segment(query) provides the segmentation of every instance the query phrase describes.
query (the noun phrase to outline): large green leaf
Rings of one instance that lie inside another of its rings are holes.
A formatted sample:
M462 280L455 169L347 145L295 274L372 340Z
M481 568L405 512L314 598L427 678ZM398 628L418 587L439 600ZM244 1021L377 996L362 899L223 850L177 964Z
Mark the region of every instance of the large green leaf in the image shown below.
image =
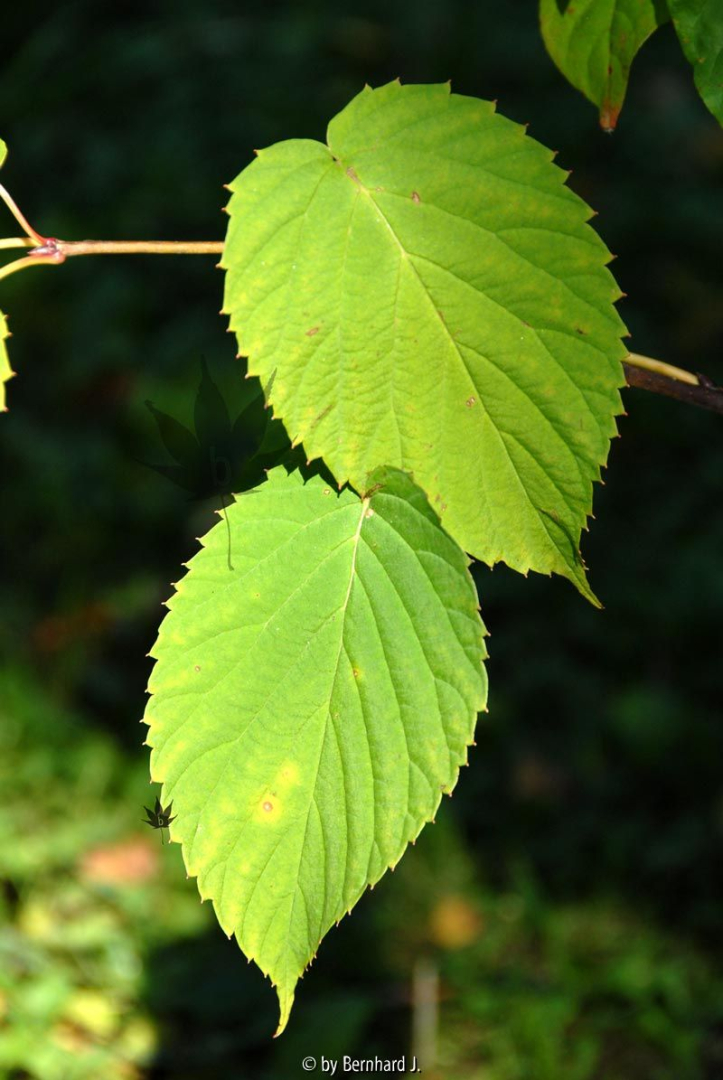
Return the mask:
M10 336L7 327L7 322L5 317L0 311L0 412L7 411L5 388L5 384L14 374L10 366L5 340Z
M5 384L14 374L10 366L6 345L5 343L9 333L5 316L0 311L0 412L7 411L5 388ZM5 142L0 138L0 168L3 164L7 154L7 148Z
M696 86L704 102L719 122L723 124L723 0L668 0L674 24L686 56L693 66Z
M567 80L599 108L601 126L608 132L615 128L625 97L631 65L637 53L654 30L670 18L664 0L568 0L540 0L540 15L542 34L550 56Z
M564 573L588 594L578 541L591 509L592 484L606 458L620 403L623 326L612 304L621 294L605 265L611 256L587 222L592 211L564 185L566 174L552 164L553 153L527 136L524 128L496 114L492 103L451 94L448 86L402 86L395 82L377 90L365 89L328 127L328 146L304 140L282 142L265 151L232 183L229 230L222 263L226 270L225 308L252 373L260 375L292 438L302 440L309 457L322 456L339 481L364 491L370 471L383 464L402 468L425 490L447 530L468 553L491 564L502 559L517 570Z
M182 842L187 870L198 877L201 896L212 898L221 926L278 986L282 1030L292 1006L295 985L328 929L396 862L454 784L486 697L483 632L465 556L443 530L421 491L403 473L381 471L370 494L362 499L347 488L339 494L317 477L306 483L279 467L265 484L239 497L228 510L234 571L228 570L226 524L220 521L208 534L171 601L156 644L147 715L153 779L163 782L162 804L173 801L172 839Z

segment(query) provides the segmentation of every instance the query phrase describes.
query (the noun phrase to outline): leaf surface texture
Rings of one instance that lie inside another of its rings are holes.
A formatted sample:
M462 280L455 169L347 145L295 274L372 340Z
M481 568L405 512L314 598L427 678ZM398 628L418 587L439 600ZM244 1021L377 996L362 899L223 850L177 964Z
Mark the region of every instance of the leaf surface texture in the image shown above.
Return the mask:
M230 224L222 263L226 270L225 308L251 371L269 387L274 410L310 457L322 457L337 479L363 491L374 468L386 465L406 470L426 493L444 526L466 552L491 564L502 559L517 570L564 573L590 596L578 545L620 407L624 328L613 306L620 293L606 266L611 256L587 222L592 212L564 183L566 175L552 163L553 153L526 135L524 128L496 114L492 103L450 93L449 87L391 85L361 92L329 125L327 145L307 140L285 141L266 150L231 184Z
M207 536L171 600L155 647L148 716L152 779L163 783L162 804L173 802L172 840L181 842L188 872L196 876L202 897L212 899L220 925L277 985L283 1030L292 1005L295 986L324 935L397 860L454 785L486 696L484 632L465 555L443 530L420 489L396 470L377 473L371 493L362 499L347 488L339 494L317 477L306 482L280 468L260 487L239 497L228 510L234 571L228 569L226 523L220 520Z

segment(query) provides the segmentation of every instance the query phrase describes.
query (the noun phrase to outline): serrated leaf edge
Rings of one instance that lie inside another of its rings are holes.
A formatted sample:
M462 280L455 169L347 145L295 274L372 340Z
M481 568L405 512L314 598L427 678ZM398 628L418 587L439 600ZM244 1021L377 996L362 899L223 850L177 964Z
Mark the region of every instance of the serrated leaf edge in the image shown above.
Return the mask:
M440 785L439 795L430 816L422 821L418 828L402 839L398 856L360 889L335 925L348 915L367 891L371 891L386 873L396 868L410 844L414 844L426 825L434 823L444 795L451 796L459 778L460 770L469 764L469 750L476 745L474 737L479 714L488 712L486 695L487 679L485 663L489 656L483 640L490 635L480 619L482 635L479 661L483 676L484 690L482 701L476 706L472 723L470 739L465 743L463 755L458 762L452 764L452 774L447 783ZM172 824L169 829L170 842L180 844L187 878L194 878L202 904L210 899L219 925L229 939L235 937L238 945L249 963L254 962L276 991L279 1002L279 1022L273 1037L277 1037L285 1031L294 1001L296 984L291 991L283 992L273 980L267 966L263 965L253 953L246 950L235 932L225 927L213 890L203 891L197 874L190 865L186 845L175 839ZM151 757L151 782L161 784L161 801L165 804L169 797L164 778L153 767L153 760ZM172 585L174 591L163 605L171 611L175 599L183 590L184 577ZM366 512L374 494L360 498L361 510L357 536L360 536ZM149 691L149 701L143 721L149 728L145 745L151 746L152 720L147 718L153 693ZM327 928L297 979L301 979L314 961ZM162 639L163 623L148 656L158 663L156 649ZM469 568L471 561L464 552L465 572L472 590L477 593ZM273 469L269 475L268 484L280 480L283 469ZM207 546L205 536L196 538L200 548L196 555ZM303 487L306 482L297 470L287 478L296 477ZM234 496L234 502L252 496L253 491ZM354 578L352 573L347 597L351 594ZM184 566L190 571L194 555ZM479 614L479 603L475 610Z

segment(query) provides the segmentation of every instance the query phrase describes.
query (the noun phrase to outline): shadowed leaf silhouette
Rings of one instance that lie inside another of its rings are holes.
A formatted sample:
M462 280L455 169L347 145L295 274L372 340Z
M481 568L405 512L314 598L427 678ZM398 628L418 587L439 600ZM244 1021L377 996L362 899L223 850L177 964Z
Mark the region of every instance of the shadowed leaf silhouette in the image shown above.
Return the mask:
M264 479L265 470L277 463L279 454L288 450L289 441L282 423L272 417L266 408L262 386L257 382L233 423L224 397L212 377L205 359L201 363L201 377L194 404L194 431L190 430L175 418L156 407L151 400L145 403L154 418L162 441L174 464L144 462L157 473L187 491L192 499L204 499L216 496L228 496L254 487Z

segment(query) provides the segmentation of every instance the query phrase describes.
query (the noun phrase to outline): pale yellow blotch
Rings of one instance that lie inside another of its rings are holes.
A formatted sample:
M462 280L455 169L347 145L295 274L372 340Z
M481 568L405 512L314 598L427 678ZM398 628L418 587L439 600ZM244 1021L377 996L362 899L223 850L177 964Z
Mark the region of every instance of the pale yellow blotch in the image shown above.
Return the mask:
M294 760L290 760L283 763L277 777L275 786L284 789L288 789L297 785L300 781L300 776L298 764Z
M300 782L300 773L298 764L292 760L286 760L281 766L272 783L255 804L253 816L256 821L267 824L278 821L283 815L286 806L287 798L291 792Z

